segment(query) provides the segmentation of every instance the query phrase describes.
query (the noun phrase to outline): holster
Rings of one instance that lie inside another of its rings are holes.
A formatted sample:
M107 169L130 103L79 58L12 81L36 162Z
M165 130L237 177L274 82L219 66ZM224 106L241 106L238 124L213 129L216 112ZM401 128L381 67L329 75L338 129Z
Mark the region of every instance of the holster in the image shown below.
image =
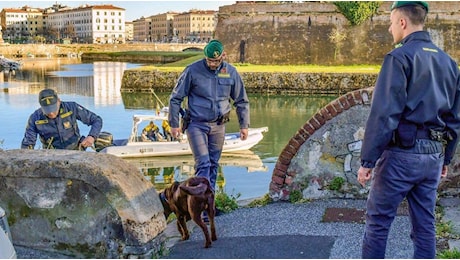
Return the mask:
M400 122L397 129L394 131L393 138L393 142L398 146L402 148L406 148L406 149L414 147L417 139L426 139L435 141L445 143L452 140L452 137L448 131L440 131L428 128L418 129L417 125L411 123L405 122Z
M185 132L189 125L190 121L190 114L188 110L183 109L182 108L180 113L182 117L182 121L181 128L182 133L186 133Z
M224 124L230 121L229 114L230 116L230 112L227 113L223 115L224 116L219 117L217 121L218 125Z
M394 142L399 146L402 148L411 148L416 145L415 144L417 136L417 125L413 124L409 124L401 123L398 126L398 127L394 133Z

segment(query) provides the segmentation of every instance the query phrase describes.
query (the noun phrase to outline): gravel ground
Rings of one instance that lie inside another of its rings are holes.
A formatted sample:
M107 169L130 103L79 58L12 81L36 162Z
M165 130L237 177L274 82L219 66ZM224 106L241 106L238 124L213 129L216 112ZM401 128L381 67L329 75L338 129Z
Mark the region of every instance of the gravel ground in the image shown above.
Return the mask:
M334 207L343 208L352 208L365 209L365 200L322 200L309 203L293 204L285 202L273 203L263 207L255 208L241 208L230 213L216 217L216 226L218 237L272 236L287 235L327 236L336 238L329 259L361 258L361 252L362 238L364 230L364 224L348 223L341 223L337 222L329 223L322 222L322 218L326 209ZM410 232L410 222L408 216L398 216L393 223L389 236L386 255L386 258L412 258L413 250L413 246L409 236ZM203 235L200 229L195 226L190 241L203 241Z
M293 204L285 202L273 203L263 207L253 208L240 208L230 213L216 217L216 226L218 237L222 238L227 237L268 236L291 235L320 236L335 237L335 241L330 254L330 259L360 258L364 224L334 222L330 223L321 222L326 208L334 207L343 208L352 208L365 209L365 200L339 200L322 200L309 203ZM408 216L398 216L394 221L389 235L386 258L412 258L413 248L410 238L410 224ZM38 258L42 259L67 258L67 256L23 248L16 246L18 258ZM177 237L175 222L168 224L170 240L168 247L173 247L178 242ZM189 241L203 241L203 235L200 229L192 224L193 230Z

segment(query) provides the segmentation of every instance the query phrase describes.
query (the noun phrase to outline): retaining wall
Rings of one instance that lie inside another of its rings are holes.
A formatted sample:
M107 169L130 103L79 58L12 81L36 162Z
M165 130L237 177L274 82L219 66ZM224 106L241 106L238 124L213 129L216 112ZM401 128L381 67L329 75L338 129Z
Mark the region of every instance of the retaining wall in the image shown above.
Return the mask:
M250 73L240 73L246 88L247 92L251 93L302 94L310 94L314 95L319 94L342 94L362 88L362 86L373 86L377 78L377 74L331 73L292 73L286 72L284 73L252 72ZM126 70L123 75L121 89L122 92L148 92L152 91L159 92L171 92L181 72L164 72L156 71Z

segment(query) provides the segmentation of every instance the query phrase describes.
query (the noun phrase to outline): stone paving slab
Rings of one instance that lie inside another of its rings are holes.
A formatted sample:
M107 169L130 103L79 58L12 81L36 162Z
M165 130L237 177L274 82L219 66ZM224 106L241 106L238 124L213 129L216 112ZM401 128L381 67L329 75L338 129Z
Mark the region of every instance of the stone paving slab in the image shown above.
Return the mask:
M335 237L327 236L284 235L277 236L258 236L236 237L225 237L213 242L212 247L205 249L203 241L187 241L177 244L170 252L166 258L171 259L308 259L328 259L335 241Z

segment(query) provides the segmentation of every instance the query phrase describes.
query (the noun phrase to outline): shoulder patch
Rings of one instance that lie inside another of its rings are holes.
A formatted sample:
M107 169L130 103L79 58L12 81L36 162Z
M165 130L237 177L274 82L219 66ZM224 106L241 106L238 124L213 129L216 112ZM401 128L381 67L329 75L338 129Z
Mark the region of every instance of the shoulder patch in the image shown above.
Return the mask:
M437 53L438 51L438 50L430 48L427 48L425 47L421 49L425 50L423 51L433 52Z
M44 120L36 120L35 123L37 125L47 124L48 122L48 120L46 119Z
M71 111L69 111L60 115L61 118L65 118L73 114L73 112Z

